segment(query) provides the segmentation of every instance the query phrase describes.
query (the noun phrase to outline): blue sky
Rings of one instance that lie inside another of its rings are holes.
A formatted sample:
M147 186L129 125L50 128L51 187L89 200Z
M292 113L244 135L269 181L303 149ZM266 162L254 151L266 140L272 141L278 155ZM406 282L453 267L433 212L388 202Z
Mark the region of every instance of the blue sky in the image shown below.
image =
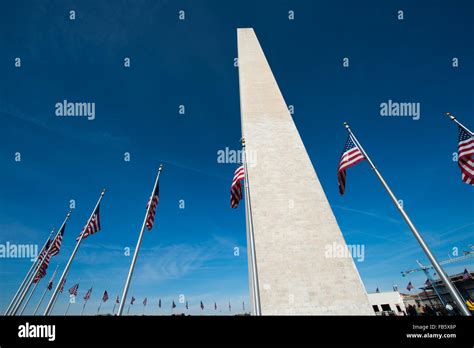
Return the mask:
M145 235L129 294L138 300L131 313L141 314L143 297L149 297L148 314L156 313L158 297L163 301L163 313L171 313L171 301L183 293L191 307L190 313L197 313L200 300L206 304L206 314L217 313L210 309L215 301L224 315L230 300L235 311L248 298L244 206L232 211L229 206L229 187L235 164L217 164L217 151L227 148L238 149L240 136L238 71L232 63L237 54L236 28L253 26L287 103L295 106L294 120L348 244L364 244L366 260L356 263L367 291L391 290L393 283L404 289L409 280L400 276L400 271L417 267L415 260L428 261L366 162L348 170L346 196L338 194L336 168L347 135L341 124L346 119L440 260L446 259L454 247L461 252L474 242L473 188L461 182L459 169L451 157L457 148L457 128L442 115L449 110L474 129L474 49L472 45L474 4L468 0L454 3L444 1L336 2L245 1L231 2L205 1L13 1L3 4L0 16L0 166L0 243L42 243L53 226L59 227L67 211L70 198L77 203L67 227L62 252L52 260L49 275L59 262L62 270L74 245L74 239L86 221L103 187L108 188L101 207L102 231L85 240L71 268L66 288L80 280L80 296L93 284L95 290L85 312L94 313L105 288L113 299L122 289L131 259L123 254L126 247L134 248L158 165L165 162L160 188L161 199L155 228ZM1 258L0 263L0 307L2 313L30 264L26 259ZM380 103L390 100L421 103L421 118L417 122L408 117L380 117ZM54 105L64 100L96 103L96 120L90 121L81 117L56 117ZM447 267L448 272L459 272L474 265L468 261ZM68 301L65 293L59 299L53 313L62 314ZM421 286L426 277L419 272L409 277L415 286ZM82 298L68 312L80 314ZM123 68L123 57L131 57L131 68ZM178 10L186 11L186 20L178 21ZM350 58L350 68L342 68L342 58ZM76 10L76 21L69 21L69 10ZM15 57L21 57L22 68L14 68ZM111 311L113 300L102 307L103 312ZM404 21L397 20L397 10L404 10ZM452 68L452 57L459 57L459 67ZM21 152L22 162L14 162L14 153ZM185 116L177 113L180 104L185 105ZM288 20L288 10L295 12L295 21ZM131 162L124 162L124 152L131 153ZM178 208L180 199L185 200L185 209ZM240 248L240 256L234 256L234 247ZM41 291L31 301L36 305Z

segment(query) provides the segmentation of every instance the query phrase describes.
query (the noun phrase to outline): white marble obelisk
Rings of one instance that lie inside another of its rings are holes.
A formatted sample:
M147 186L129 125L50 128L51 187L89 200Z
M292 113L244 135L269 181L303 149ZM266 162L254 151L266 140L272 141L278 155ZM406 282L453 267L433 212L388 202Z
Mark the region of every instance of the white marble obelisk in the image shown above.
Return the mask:
M326 250L334 245L345 247L345 242L303 143L253 29L238 29L238 58L242 130L246 143L246 150L255 161L250 161L247 166L249 183L261 309L262 315L319 315L373 315L366 293L352 258L332 256Z

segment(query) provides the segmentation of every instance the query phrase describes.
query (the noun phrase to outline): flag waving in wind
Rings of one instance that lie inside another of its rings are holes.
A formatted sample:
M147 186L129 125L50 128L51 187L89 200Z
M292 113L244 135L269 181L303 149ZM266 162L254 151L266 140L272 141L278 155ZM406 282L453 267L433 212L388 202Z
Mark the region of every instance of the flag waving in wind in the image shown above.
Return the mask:
M92 292L92 286L86 293L84 296L84 300L87 301L89 300Z
M62 293L64 289L64 286L66 282L66 278L65 277L61 283L59 290L59 293Z
M458 154L458 164L461 170L462 175L461 177L462 181L470 185L474 185L474 137L470 134L462 127L459 126L459 131Z
M69 294L76 296L77 296L79 285L79 283L76 284L72 287L69 289Z
M83 238L81 239L84 239L93 234L101 230L100 217L100 205L97 205L97 207L94 212L88 224L89 225L84 226L83 231L80 233L83 233ZM79 241L80 235L75 239Z
M412 281L410 281L407 286L407 290L410 291L412 291L410 290L414 288L414 287L411 282Z
M150 203L151 205L146 220L146 226L148 230L151 230L153 226L156 214L156 210L159 202L159 180L156 185L156 187L150 198L149 202L147 204L147 210Z
M245 178L244 165L240 165L235 171L230 191L231 191L231 196L230 200L231 208L235 209L236 208L237 208L239 203L242 198L242 185L241 180L242 182Z
M51 247L49 254L52 256L54 256L58 254L60 250L64 234L65 228L65 224L63 224L63 225L60 231L59 231L52 244Z
M103 296L102 301L105 303L109 298L107 291L105 289Z
M342 196L345 192L346 174L346 169L352 166L365 159L361 151L356 145L352 139L350 135L349 135L345 145L339 162L338 173L338 181L339 191Z

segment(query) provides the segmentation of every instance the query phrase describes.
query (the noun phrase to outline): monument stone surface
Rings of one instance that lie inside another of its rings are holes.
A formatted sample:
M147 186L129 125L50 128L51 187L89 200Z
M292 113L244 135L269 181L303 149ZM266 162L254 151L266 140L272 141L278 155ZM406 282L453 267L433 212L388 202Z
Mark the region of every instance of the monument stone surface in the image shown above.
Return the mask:
M347 246L307 152L253 29L238 29L238 61L242 130L246 143L246 151L251 154L255 162L247 165L255 240L255 245L262 315L373 315L363 284L351 257L328 257L326 250L331 245Z

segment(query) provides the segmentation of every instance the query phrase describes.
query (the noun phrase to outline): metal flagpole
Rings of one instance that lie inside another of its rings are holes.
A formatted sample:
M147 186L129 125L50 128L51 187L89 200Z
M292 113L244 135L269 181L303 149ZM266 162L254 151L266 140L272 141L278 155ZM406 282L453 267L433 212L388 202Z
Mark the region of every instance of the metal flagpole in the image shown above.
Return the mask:
M58 264L50 280L47 284L43 293L34 311L33 316L36 315L37 312L40 306L41 305L46 293L47 292L49 283L51 283L54 279L54 278L59 266L59 264Z
M66 316L68 312L71 302L69 298L68 302L68 306L67 307L64 315Z
M253 221L251 211L251 203L247 168L247 164L245 140L246 139L242 138L243 156L244 173L245 179L244 185L245 189L245 199L246 221L248 244L250 248L249 258L251 269L250 273L251 277L250 285L252 289L252 297L253 314L259 316L261 315L261 309L258 278L255 247L254 236Z
M31 274L35 268L35 267L39 261L38 257L45 249L47 244L51 237L54 232L54 228L50 234L48 238L45 242L39 253L36 257L34 261L22 282L14 296L11 301L4 314L5 316L10 314L12 307L17 304L16 303L19 298L19 296L23 289L26 284L27 280L31 275Z
M447 116L454 122L459 126L469 133L471 135L473 135L473 131L472 133L470 130L457 120L455 116L448 112L447 111L446 116Z
M89 294L89 298L85 299L84 300L84 304L80 315L82 316L86 305L91 295L92 294ZM94 288L93 287L93 282L92 285L90 289Z
M122 316L123 310L127 297L127 295L131 279L134 269L138 254L141 244L148 217L152 204L153 196L159 181L160 174L163 169L163 164L160 164L154 186L146 212L145 216L139 236L134 253L131 263L127 278L125 283L118 310L117 316Z
M113 316L114 314L116 305L118 294L115 298L114 303L112 314Z
M31 287L36 276L41 270L42 267L48 257L53 246L54 241L56 241L59 235L64 228L66 223L69 218L71 214L71 211L69 211L66 216L60 228L59 229L56 233L49 246L44 256L37 266L35 271L29 281L29 284L23 293L16 307L15 307L13 311L13 315L16 315L24 298ZM36 288L36 285L34 286L33 293ZM37 283L35 284L38 284L41 279L42 278L40 278Z
M399 204L397 199L382 176L360 144L347 123L345 121L344 125L352 139L367 160L376 175L386 190L398 210L409 227L436 271L463 315L467 316L471 316L471 315L458 291L454 287L452 283L434 256L421 235L416 228L400 204Z
M29 302L37 287L40 281L40 278L35 284L35 285L32 290L28 297L19 314L19 315L23 315L23 313Z
M100 310L102 302L102 300L100 300L97 312L97 315L99 315Z
M104 195L106 190L103 189L97 202L95 207L92 212L87 222L86 226L81 233L74 249L69 259L61 276L46 308L44 314L45 316L51 314L53 304L58 294L59 288L63 280L67 274L70 266L76 254L84 235L84 234L88 227L92 218Z
M26 283L19 296L17 300L11 309L10 314L12 316L16 315L19 309L27 294L31 288L33 281L35 277L38 273L42 266L45 260L45 259L49 252L53 241L54 241L54 236L53 238L49 244L48 248L45 248L45 252L41 260L38 260L33 271L30 275L26 282ZM53 233L55 229L56 228L53 228Z
M68 305L67 307L64 315L66 316L68 312L71 302L71 297L70 295L68 301ZM79 278L78 282L77 283L79 287L80 281L81 279ZM57 298L57 297L56 298L54 302L55 305ZM74 300L76 297L76 295L74 295ZM74 302L75 304L75 301Z

